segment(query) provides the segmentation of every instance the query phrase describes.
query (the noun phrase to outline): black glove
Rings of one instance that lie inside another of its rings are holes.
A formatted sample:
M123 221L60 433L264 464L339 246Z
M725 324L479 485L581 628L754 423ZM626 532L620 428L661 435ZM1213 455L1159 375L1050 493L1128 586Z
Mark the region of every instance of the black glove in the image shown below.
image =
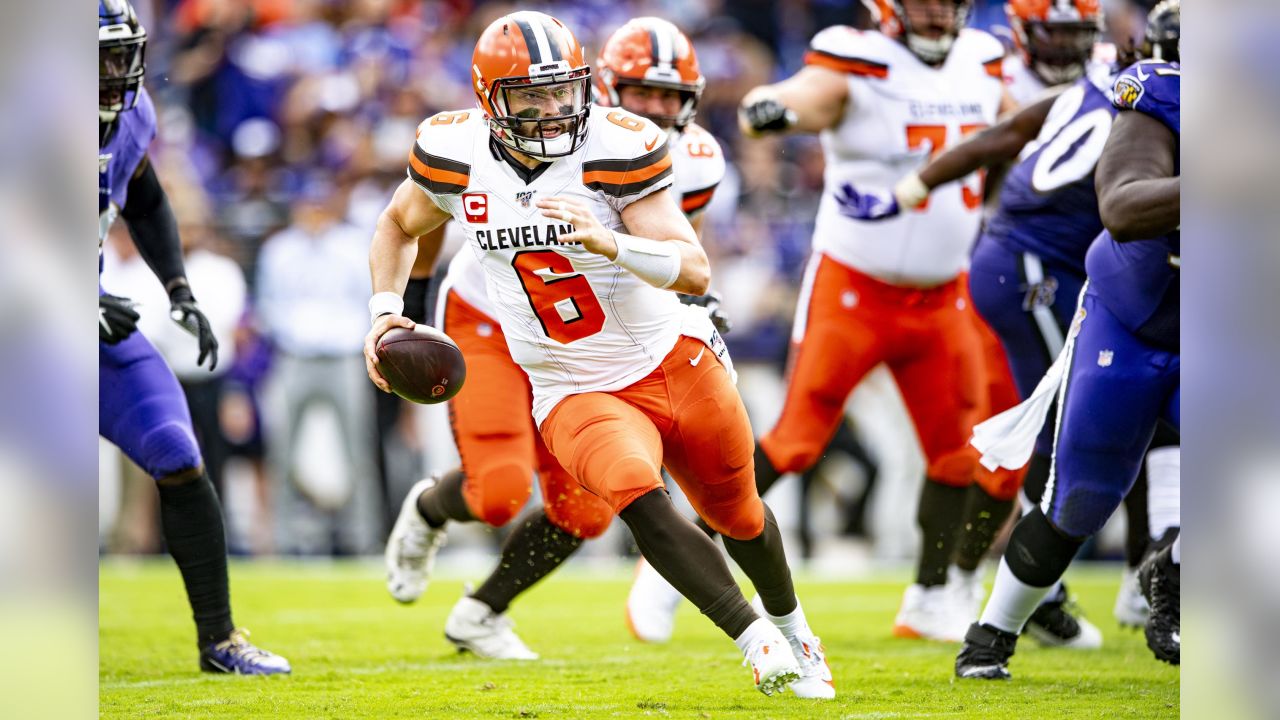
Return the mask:
M733 325L730 319L721 308L721 295L713 290L701 296L678 295L681 302L687 305L694 305L706 308L712 322L721 335L727 335L731 330Z
M134 303L130 299L103 293L99 298L99 333L100 341L109 345L115 345L122 341L135 331L140 316L134 309Z
M795 122L795 114L776 99L766 98L755 102L745 107L742 111L750 127L757 132L785 130Z
M218 343L209 322L198 306L189 287L185 285L179 285L170 292L171 309L170 316L174 321L198 339L199 353L197 364L202 366L207 356L210 360L209 371L216 369L218 354Z

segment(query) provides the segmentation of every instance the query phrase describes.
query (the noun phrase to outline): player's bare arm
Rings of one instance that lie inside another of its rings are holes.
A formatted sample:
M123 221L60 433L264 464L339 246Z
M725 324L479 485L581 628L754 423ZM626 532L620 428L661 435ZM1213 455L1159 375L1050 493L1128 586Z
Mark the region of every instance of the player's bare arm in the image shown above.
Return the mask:
M374 296L370 303L371 314L375 315L373 326L365 338L364 351L367 372L372 382L384 392L391 392L390 386L377 368L376 344L383 334L394 326L413 328L415 322L401 315L403 304L402 296L420 246L419 239L424 237L423 242L431 254L438 254L443 234L431 235L432 231L442 226L451 217L427 197L415 184L406 178L397 189L389 205L379 216L370 249L370 266Z
M845 75L830 68L808 65L789 78L781 82L752 89L744 96L739 109L739 126L746 136L757 137L768 132L814 133L834 126L843 115L848 98L848 81Z
M606 229L583 202L571 197L553 197L540 200L536 203L546 217L569 222L575 226L575 232L560 236L561 241L578 241L589 251L602 255L633 272L651 284L680 293L699 295L706 293L710 283L709 262L695 232L667 190L661 190L632 203L622 210L621 215L630 235Z
M1122 242L1159 237L1176 229L1180 224L1180 177L1176 174L1178 142L1172 131L1157 119L1140 112L1122 112L1116 119L1096 170L1096 184L1101 220L1116 240Z
M1024 147L1038 136L1056 99L1056 94L1031 104L993 126L970 136L929 162L919 173L919 178L929 190L964 177L979 169L1015 159Z
M439 226L417 239L418 249L410 274L410 278L428 278L434 273L443 245L446 223Z

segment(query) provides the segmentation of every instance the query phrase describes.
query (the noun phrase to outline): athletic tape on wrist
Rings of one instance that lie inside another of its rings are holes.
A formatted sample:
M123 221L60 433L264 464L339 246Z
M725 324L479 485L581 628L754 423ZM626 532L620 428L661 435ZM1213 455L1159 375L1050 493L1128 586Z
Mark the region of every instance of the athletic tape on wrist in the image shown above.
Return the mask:
M391 314L399 315L403 314L404 306L403 298L399 294L392 292L380 292L372 296L368 304L370 315L371 323L375 322L380 315Z
M619 251L613 263L628 270L646 282L661 289L667 289L678 279L681 267L680 251L675 241L658 241L613 232L614 238Z

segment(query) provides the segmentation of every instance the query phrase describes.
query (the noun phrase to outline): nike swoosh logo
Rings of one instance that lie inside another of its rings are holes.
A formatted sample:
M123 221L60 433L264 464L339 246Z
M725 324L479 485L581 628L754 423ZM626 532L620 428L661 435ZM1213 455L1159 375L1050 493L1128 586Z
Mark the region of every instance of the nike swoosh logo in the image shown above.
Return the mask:
M655 136L652 141L649 142L644 145L646 151L652 150L656 145L660 139L660 136Z
M1140 81L1145 82L1150 79L1150 75L1143 72L1141 65L1137 65L1135 68L1137 76Z
M109 335L113 335L113 333L106 316L105 309L99 307L99 323L101 328Z
M696 357L689 359L690 365L695 367L698 365L704 354L706 349L704 346L700 351Z

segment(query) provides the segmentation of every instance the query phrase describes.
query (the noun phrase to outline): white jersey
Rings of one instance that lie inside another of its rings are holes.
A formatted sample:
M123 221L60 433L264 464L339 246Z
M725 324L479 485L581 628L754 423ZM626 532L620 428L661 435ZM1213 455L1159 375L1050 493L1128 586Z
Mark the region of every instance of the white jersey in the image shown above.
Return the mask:
M1020 53L1012 52L1004 59L1003 68L1006 85L1010 95L1019 107L1024 107L1037 101L1050 87L1029 68Z
M513 360L527 372L533 389L533 415L539 425L563 397L583 392L621 390L652 372L672 349L682 333L719 345L705 313L689 313L673 292L654 287L600 255L586 251L577 244L561 244L556 237L573 231L573 226L544 217L534 203L539 197L568 196L583 199L606 228L625 231L620 213L630 203L672 186L672 163L667 134L651 122L620 109L591 106L587 143L576 153L547 164L528 183L492 148L487 123L478 110L442 113L421 123L410 160L409 176L465 231L469 251L484 274L491 313L500 322Z
M682 133L672 135L669 145L673 174L672 190L686 215L692 219L707 207L726 171L725 159L719 143L711 134L696 124L689 124ZM497 310L488 297L486 276L473 252L457 252L449 264L443 291L453 290L468 304L491 318L497 318Z
M864 273L893 284L928 287L952 280L964 269L981 220L982 184L979 174L934 190L924 207L905 211L898 217L869 223L841 215L834 193L847 183L858 189L885 191L946 147L995 122L1002 97L1004 48L994 37L976 30L962 30L943 65L935 68L925 64L900 43L880 33L836 25L815 35L804 61L846 73L849 92L845 112L837 125L820 133L825 158L824 189L815 224L813 249Z

